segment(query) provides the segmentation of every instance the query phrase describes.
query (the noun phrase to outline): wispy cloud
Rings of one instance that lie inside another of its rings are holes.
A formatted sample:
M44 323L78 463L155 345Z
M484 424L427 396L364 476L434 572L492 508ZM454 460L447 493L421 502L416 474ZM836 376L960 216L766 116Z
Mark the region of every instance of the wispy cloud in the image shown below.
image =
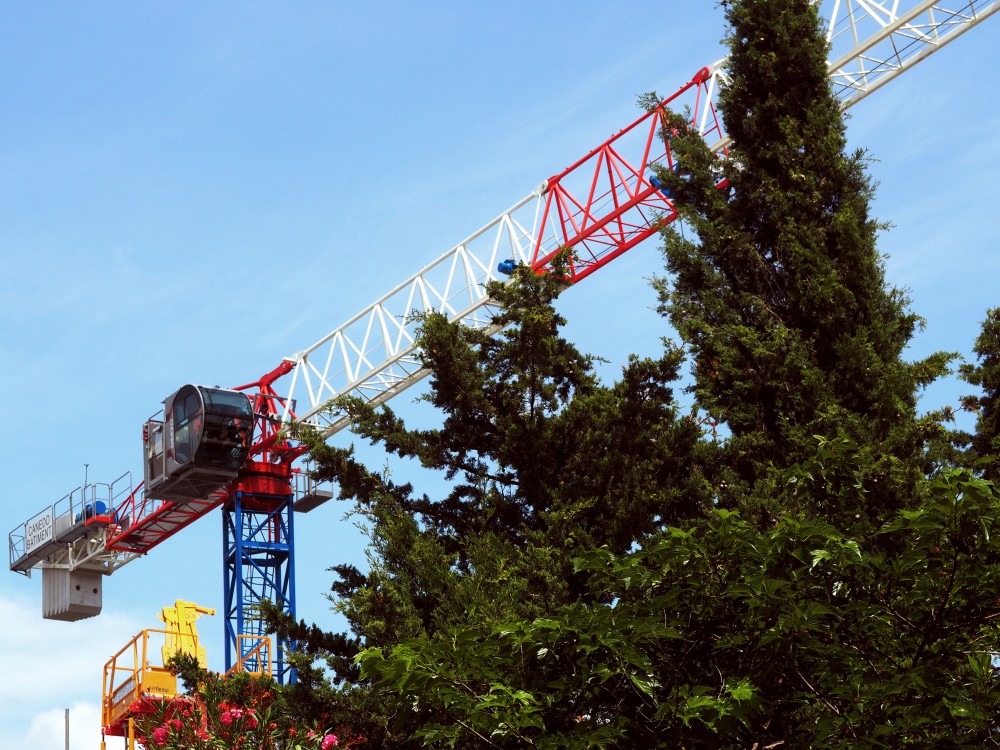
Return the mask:
M30 724L24 733L4 739L4 747L32 748L32 750L61 750L65 747L66 727L66 709L51 709L31 716ZM69 708L69 729L70 747L93 747L100 740L100 703L76 702Z

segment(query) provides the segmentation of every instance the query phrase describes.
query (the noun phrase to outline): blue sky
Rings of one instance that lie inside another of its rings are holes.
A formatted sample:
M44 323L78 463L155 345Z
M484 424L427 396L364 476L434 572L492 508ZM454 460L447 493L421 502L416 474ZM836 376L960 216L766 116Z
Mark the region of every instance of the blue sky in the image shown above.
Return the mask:
M91 480L109 481L125 471L140 472L140 425L183 383L232 386L251 381L330 331L636 117L635 97L652 89L667 95L721 55L722 17L714 3L577 1L545 3L301 3L293 9L264 3L6 4L0 7L0 241L0 388L5 395L0 444L4 481L0 502L9 529L81 484L86 463ZM907 288L928 325L912 345L914 357L939 349L968 352L986 308L997 304L996 174L1000 173L1000 92L991 66L1000 26L990 20L851 110L851 145L869 148L880 187L874 211L895 225L880 241L891 283ZM0 697L0 747L62 748L63 708L72 708L75 747L100 741L96 720L103 662L141 628L155 626L158 609L180 597L222 609L221 518L215 514L104 581L104 614L79 624L42 621L40 577L0 576L0 629L8 656ZM668 330L651 309L656 300L645 279L661 268L656 241L650 240L567 293L561 301L571 335L583 349L608 359L611 376L629 353L654 354ZM297 520L298 614L333 628L326 598L331 564L363 560L361 537L333 503ZM199 623L212 665L222 667L222 624L220 616ZM961 388L945 383L928 393L928 406L954 401Z

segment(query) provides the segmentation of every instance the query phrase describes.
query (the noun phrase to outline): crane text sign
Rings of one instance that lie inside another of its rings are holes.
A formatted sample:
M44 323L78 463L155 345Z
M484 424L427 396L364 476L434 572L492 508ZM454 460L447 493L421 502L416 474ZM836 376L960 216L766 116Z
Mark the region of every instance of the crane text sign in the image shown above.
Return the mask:
M51 505L47 510L28 521L25 526L25 542L24 551L26 555L30 553L44 544L52 541L54 528L53 510Z

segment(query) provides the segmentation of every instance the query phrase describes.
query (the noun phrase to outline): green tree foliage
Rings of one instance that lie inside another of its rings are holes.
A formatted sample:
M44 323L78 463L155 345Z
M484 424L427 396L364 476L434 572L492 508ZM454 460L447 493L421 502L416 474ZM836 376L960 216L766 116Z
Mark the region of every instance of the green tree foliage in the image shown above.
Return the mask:
M456 551L468 535L495 534L521 546L542 528L552 544L565 545L593 539L622 549L663 522L690 515L701 499L686 479L690 455L701 433L688 419L678 419L670 388L682 359L680 351L670 350L659 360L631 360L619 382L607 388L598 384L591 357L580 353L558 333L564 322L551 303L562 288L558 267L552 276L537 277L522 268L514 285L493 284L488 291L502 309L491 322L505 331L498 336L449 323L441 314L428 315L419 336L424 365L433 373L428 401L444 416L441 428L411 431L389 408L374 409L359 400L342 400L339 405L352 417L354 432L399 456L418 459L423 466L443 471L448 480L458 479L448 496L439 500L413 496L411 488L397 486L351 463L346 453L316 448L328 476L339 481L344 495L369 503L372 497L392 496L409 514L418 516Z
M353 660L362 645L388 647L412 637L434 638L458 625L480 625L545 616L593 596L585 576L572 567L576 552L603 546L621 553L669 525L708 512L712 494L697 469L702 429L693 419L679 414L671 391L683 353L669 347L661 359L631 359L617 382L603 386L595 376L593 359L579 352L559 334L563 321L551 303L564 286L558 262L552 275L539 277L523 269L510 284L494 284L488 291L500 310L493 321L499 336L448 323L440 314L422 320L419 339L423 360L433 375L425 399L443 415L440 428L411 430L391 408L371 406L357 399L341 399L335 407L350 415L356 435L441 474L450 482L445 496L432 498L360 464L351 449L333 448L305 432L320 478L334 480L370 536L368 571L344 564L335 568L334 595L351 628L351 636L330 634L268 614L287 638L297 641L302 651L296 662L302 681L291 689L308 702L323 690L323 675L311 667L316 658L324 659L342 690L325 694L311 712L373 707ZM386 716L382 741L373 726L363 728L369 740L394 744L398 739ZM411 712L399 711L411 723L419 718Z
M691 748L810 747L821 748L977 747L998 745L995 733L1000 714L1000 685L990 661L1000 646L995 620L1000 614L1000 498L990 482L956 469L927 482L921 509L901 512L878 533L892 538L893 555L865 545L820 520L785 518L763 532L730 511L720 510L686 530L674 528L639 552L617 555L604 548L582 555L577 564L588 573L594 595L613 593L610 605L571 605L558 617L507 623L491 629L459 628L449 638L405 642L391 649L371 649L362 656L363 672L425 717L415 735L434 747L475 738L485 747L592 748ZM573 721L565 722L565 707L571 707Z
M983 323L981 332L974 345L974 351L978 357L978 364L964 364L960 369L963 379L981 389L981 394L964 399L964 407L978 414L974 434L965 436L973 459L991 459L1000 453L1000 388L1000 309L990 309ZM1000 469L995 461L989 460L982 464L984 476L995 481L1000 475Z
M887 286L875 242L879 224L868 214L872 189L862 152L847 153L843 117L828 84L825 44L814 4L805 0L742 0L723 3L730 26L728 72L731 82L720 94L719 104L732 144L727 161L716 160L700 137L682 125L670 134L680 171L661 169L660 178L676 195L681 220L664 232L667 276L657 282L663 310L689 348L695 362L693 388L699 406L731 431L719 463L719 501L763 523L771 523L783 510L806 509L775 482L781 470L806 458L811 434L851 438L868 457L863 478L868 489L861 507L841 507L842 517L876 524L908 501L919 475L924 426L916 418L916 389L942 374L949 356L938 355L912 365L900 358L921 320L908 309L905 294Z

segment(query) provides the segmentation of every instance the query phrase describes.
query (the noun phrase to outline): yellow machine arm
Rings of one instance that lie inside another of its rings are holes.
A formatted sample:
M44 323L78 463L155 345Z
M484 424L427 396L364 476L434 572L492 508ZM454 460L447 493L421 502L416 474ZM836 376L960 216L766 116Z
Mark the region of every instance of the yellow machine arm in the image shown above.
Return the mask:
M216 610L204 607L188 601L177 600L172 607L163 607L159 619L165 623L166 637L165 644L162 648L163 663L167 664L170 658L179 653L187 654L196 657L200 666L206 669L207 661L205 648L199 644L198 634L195 622L202 615L215 615Z

